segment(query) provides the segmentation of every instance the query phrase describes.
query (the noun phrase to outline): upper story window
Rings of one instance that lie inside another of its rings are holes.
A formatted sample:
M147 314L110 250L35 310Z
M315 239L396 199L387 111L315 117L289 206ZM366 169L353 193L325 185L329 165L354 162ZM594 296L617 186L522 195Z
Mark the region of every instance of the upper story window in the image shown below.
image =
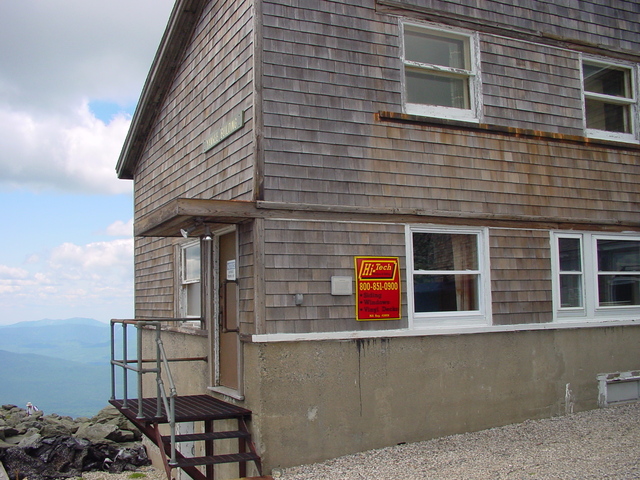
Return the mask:
M553 244L556 273L554 294L558 318L595 319L606 317L610 319L631 316L637 317L640 312L640 238L626 235L605 235L586 233L555 233Z
M201 318L201 261L200 240L180 246L180 284L179 313L182 318Z
M636 125L637 105L636 82L634 70L631 66L607 63L583 58L582 67L585 122L587 136L605 139L628 141L636 141Z
M404 23L403 28L404 47L403 52L404 74L404 104L406 113L463 120L477 120L477 107L479 91L477 50L475 37L468 34L428 28L419 25Z
M486 232L481 229L446 229L422 227L415 226L408 229L408 243L409 305L415 327L423 327L443 325L474 325L487 323L489 302L485 297L489 295L488 278L488 265L486 250Z

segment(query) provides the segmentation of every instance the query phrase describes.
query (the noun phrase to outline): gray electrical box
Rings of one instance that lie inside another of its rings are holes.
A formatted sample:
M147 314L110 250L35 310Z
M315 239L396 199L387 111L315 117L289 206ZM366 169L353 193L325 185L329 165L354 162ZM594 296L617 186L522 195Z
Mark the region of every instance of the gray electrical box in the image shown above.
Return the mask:
M353 278L349 276L331 276L331 294L336 296L345 295L353 295Z

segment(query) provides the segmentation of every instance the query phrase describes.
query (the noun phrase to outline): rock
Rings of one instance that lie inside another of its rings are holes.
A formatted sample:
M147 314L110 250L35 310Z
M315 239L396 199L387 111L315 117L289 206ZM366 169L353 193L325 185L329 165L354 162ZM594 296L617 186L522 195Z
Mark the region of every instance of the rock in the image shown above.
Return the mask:
M65 436L58 437L42 438L23 448L17 447L12 447L0 452L0 458L9 473L10 480L16 480L14 472L19 472L18 477L33 480L49 480L80 477L83 471L94 470L107 470L113 473L119 473L126 470L134 470L138 467L151 464L142 445L132 448L122 448L112 444L96 444L84 439Z
M92 419L83 418L75 419L54 414L45 415L40 411L27 415L26 411L13 405L5 405L0 410L0 464L4 462L10 480L27 478L31 480L49 480L79 477L83 471L96 470L106 470L117 473L150 464L143 445L129 444L142 436L139 430L113 407L107 407Z
M18 447L23 448L36 448L39 444L43 436L36 432L28 436L26 436L18 443Z
M6 472L2 463L0 461L0 480L9 480L8 474Z
M71 435L77 432L79 424L75 423L70 417L50 416L46 416L44 419L45 423L42 429L42 433L44 436Z
M109 424L97 424L85 423L80 426L74 435L76 438L84 438L96 443L105 442L108 438L111 435L118 430L117 426Z
M136 439L135 433L129 430L124 430L116 429L115 431L107 436L107 439L113 441L117 443L127 443L135 441Z

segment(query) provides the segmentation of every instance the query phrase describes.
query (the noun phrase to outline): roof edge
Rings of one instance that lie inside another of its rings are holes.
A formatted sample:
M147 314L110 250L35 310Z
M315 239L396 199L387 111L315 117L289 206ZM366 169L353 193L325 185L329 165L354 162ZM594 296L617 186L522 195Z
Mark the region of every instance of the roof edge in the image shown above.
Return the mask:
M158 114L171 83L180 64L179 60L189 43L207 0L177 0L172 11L159 46L146 79L116 166L116 172L119 179L133 179L135 168L138 160L146 143L154 121Z

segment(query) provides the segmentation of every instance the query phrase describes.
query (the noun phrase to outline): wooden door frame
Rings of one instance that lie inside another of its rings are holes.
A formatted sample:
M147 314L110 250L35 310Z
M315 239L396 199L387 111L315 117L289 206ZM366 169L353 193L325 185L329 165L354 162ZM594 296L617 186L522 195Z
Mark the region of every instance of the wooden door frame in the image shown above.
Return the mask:
M203 297L207 312L208 349L209 361L208 390L225 395L237 400L244 400L243 373L243 346L238 333L238 357L236 361L238 386L237 390L220 385L220 304L219 295L221 284L221 280L217 274L220 268L220 237L226 234L235 233L235 248L236 266L238 261L238 230L235 225L212 232L212 241L208 241L207 254L203 256L203 264L206 258L206 264L202 267L203 277L207 277L203 282ZM239 320L239 302L235 302L238 310L238 322Z

